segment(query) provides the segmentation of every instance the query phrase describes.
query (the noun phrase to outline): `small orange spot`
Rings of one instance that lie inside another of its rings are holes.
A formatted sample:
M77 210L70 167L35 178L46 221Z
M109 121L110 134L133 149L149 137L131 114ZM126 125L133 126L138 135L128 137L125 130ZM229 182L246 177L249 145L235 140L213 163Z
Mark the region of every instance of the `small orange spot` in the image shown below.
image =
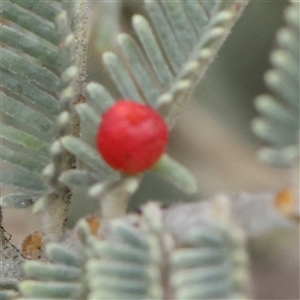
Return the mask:
M41 258L43 242L44 233L42 232L36 231L31 234L25 238L22 244L22 252L23 256L29 259L33 260L37 260Z
M91 230L92 235L94 235L96 236L98 232L99 227L100 229L101 222L101 218L99 216L95 215L91 215L85 218L85 219L89 225Z
M299 215L295 210L297 203L297 199L293 189L292 188L288 188L279 192L276 197L274 203L276 208L280 211L286 216L294 220L299 221Z

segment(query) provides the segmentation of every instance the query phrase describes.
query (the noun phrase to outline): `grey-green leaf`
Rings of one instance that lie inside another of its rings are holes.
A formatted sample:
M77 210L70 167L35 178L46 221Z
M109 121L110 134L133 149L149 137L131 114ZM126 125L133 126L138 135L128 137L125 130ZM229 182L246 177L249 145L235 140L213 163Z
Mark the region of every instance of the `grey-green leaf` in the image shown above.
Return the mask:
M63 183L68 186L78 186L87 187L92 185L96 183L99 176L90 172L81 170L69 170L62 173L59 178L59 181Z
M9 51L4 48L1 51L2 58L0 64L2 68L13 71L21 76L26 78L30 81L34 82L43 88L52 92L56 92L60 84L59 78L53 73L47 69L37 64L34 64L28 60L21 56L11 51Z
M21 145L25 147L36 151L41 149L46 146L44 142L37 138L31 135L20 130L14 128L10 126L3 124L1 126L1 133L0 131L1 137L2 137L13 143Z
M114 173L103 161L100 156L98 152L97 152L90 146L79 139L71 136L66 136L61 139L62 144L65 148L73 154L84 163L85 163L88 168L94 172L105 173L108 175L113 175Z
M38 133L42 133L43 136L48 135L52 127L53 123L45 116L27 106L20 102L12 98L1 92L0 93L2 107L1 105L1 111L18 121L18 123L23 123L34 129Z
M66 282L71 281L76 281L80 279L81 273L80 269L71 266L61 265L56 265L49 263L47 264L43 262L35 261L31 261L26 263L24 267L26 274L32 278L37 278L44 281L57 281L61 282L66 281Z
M23 188L28 190L37 191L42 191L46 188L44 184L38 176L29 172L22 171L11 173L2 171L1 174L1 182L6 185L13 186L19 188Z
M179 188L188 193L195 193L197 190L197 184L193 175L185 168L178 163L176 162L166 155L163 155L163 156L153 168L153 170L171 182Z
M23 34L11 28L1 25L0 26L0 35L1 41L11 47L22 50L25 53L35 58L40 60L48 66L53 67L59 67L60 63L59 58L58 48L50 43L40 38L34 39L31 37Z
M78 284L72 283L51 282L51 281L46 282L42 282L30 280L27 280L20 283L20 289L25 296L29 298L42 299L70 299L80 291L80 288Z
M138 92L136 87L130 75L121 61L117 55L111 52L106 52L103 56L103 60L109 71L111 75L111 76L116 83L119 90L124 98L132 99L137 101L141 101L141 97Z
M59 9L53 5L53 3L43 1L29 0L25 1L21 0L9 0L12 2L26 9L31 11L37 15L51 22L53 22L55 18L59 11Z
M299 34L300 29L299 18L299 2L291 1L286 9L284 15L287 25L279 30L276 36L276 44L275 49L270 53L270 58L273 68L266 72L264 79L272 94L270 95L261 95L257 97L255 101L256 107L263 116L253 121L252 128L256 135L270 143L271 147L263 149L257 154L262 160L276 167L291 167L296 164L299 157L299 122L300 106L299 95L300 91L299 78L300 61L299 60L299 45L300 41Z
M46 40L55 45L59 44L57 36L55 32L54 24L41 19L29 13L21 7L8 1L5 1L1 13L4 18L13 22L26 29L31 31L40 37Z
M50 118L54 118L58 113L59 109L57 101L55 98L46 92L31 84L26 80L21 77L6 70L1 70L0 74L3 79L1 83L3 86L14 94L18 95L18 96L24 104L33 105L37 109Z
M44 164L38 160L35 160L22 154L18 152L8 148L1 144L0 149L0 158L4 161L6 161L16 166L19 166L30 171L39 173L43 168Z
M93 82L91 82L86 86L88 96L91 100L93 104L94 104L101 109L99 110L105 111L111 107L115 102L111 95L109 94L103 86L97 83Z

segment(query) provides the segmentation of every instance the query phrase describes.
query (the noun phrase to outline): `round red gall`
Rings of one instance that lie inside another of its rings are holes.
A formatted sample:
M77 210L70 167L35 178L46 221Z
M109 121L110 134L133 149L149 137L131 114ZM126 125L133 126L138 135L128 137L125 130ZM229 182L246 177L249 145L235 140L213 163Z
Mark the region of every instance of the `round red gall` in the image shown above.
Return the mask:
M96 139L97 148L108 165L115 169L127 174L134 174L145 171L154 165L165 151L168 141L169 135L168 126L158 112L151 107L147 105L140 104L131 100L123 99L116 102L117 103L104 113L101 124L98 131Z

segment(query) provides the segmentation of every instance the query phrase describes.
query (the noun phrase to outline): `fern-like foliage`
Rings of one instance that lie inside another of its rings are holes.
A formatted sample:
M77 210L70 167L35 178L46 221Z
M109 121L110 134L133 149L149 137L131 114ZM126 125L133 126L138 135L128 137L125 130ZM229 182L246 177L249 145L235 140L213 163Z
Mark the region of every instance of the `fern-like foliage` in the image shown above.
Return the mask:
M43 210L48 218L48 226L47 231L58 235L62 233L62 225L66 217L71 195L69 188L57 180L63 170L74 168L76 159L72 154L66 152L57 139L67 134L78 135L79 129L79 121L72 107L75 102L80 101L79 95L83 93L85 74L85 58L87 43L86 5L85 1L78 1L74 4L67 1L21 1L13 0L4 2L1 14L8 26L1 25L2 50L1 70L2 74L1 109L5 118L5 123L1 128L3 143L1 150L1 157L4 161L9 163L7 167L8 172L3 172L1 178L2 182L7 185L12 185L19 189L17 193L5 195L1 199L3 206L18 207L25 207L33 203L38 198L42 198L36 205L35 210Z
M76 158L71 153L67 153L59 141L61 137L68 134L75 135L79 135L79 121L73 107L73 105L81 100L80 96L83 92L84 86L83 82L85 78L85 63L87 31L86 18L86 11L87 7L86 2L84 0L73 3L66 1L62 1L61 5L64 10L56 17L57 34L60 39L60 57L63 62L61 73L61 86L59 90L59 99L61 107L60 113L57 117L56 124L57 133L53 142L50 147L50 155L52 159L51 163L47 165L43 171L43 174L47 181L50 188L46 194L37 202L34 209L45 213L44 222L44 231L48 234L52 235L52 239L56 240L61 236L64 230L64 224L68 214L68 209L70 202L72 193L68 187L58 181L58 178L63 171L76 168Z
M82 265L83 259L69 249L63 247L57 244L48 244L46 248L46 252L49 262L32 261L25 264L25 271L30 280L23 281L20 285L21 293L28 299L83 299L82 295L83 285L80 280L84 281L82 278Z
M120 48L120 54L108 52L104 54L103 59L122 97L143 101L162 111L171 127L175 121L181 106L188 98L210 64L238 18L241 12L246 5L248 1L199 1L166 1L148 0L144 2L150 19L149 23L143 16L135 15L131 21L139 41L134 41L132 37L126 34L121 34L117 37Z
M291 1L284 14L287 25L278 31L276 38L277 47L271 52L271 60L273 68L265 74L265 82L272 92L272 95L262 95L257 98L255 103L258 110L263 116L253 122L253 129L256 134L271 144L271 147L266 147L259 152L259 156L265 161L275 166L284 167L290 167L294 166L299 156L299 133L300 128L299 123L300 107L299 72L300 68L299 57L300 32L299 17L300 19L299 10L300 12L299 2L295 1Z
M29 262L25 264L25 274L33 279L22 282L20 286L21 294L27 299L105 299L244 299L247 295L247 258L244 247L245 241L243 232L234 222L230 214L231 209L229 203L220 197L217 201L175 206L163 211L158 204L150 203L143 207L141 215L132 215L112 221L102 221L99 230L93 233L91 228L85 220L81 220L77 227L76 234L71 233L73 241L71 247L66 241L65 248L56 244L49 244L46 251L50 262ZM74 246L78 235L83 244ZM73 252L77 247L77 255ZM77 258L80 253L82 259Z
M47 149L55 133L53 124L59 112L58 89L61 83L60 77L61 62L59 53L58 42L54 21L56 16L61 10L60 5L42 1L38 1L37 7L33 1L5 1L1 3L2 9L1 14L2 20L1 31L1 110L3 118L1 126L1 134L2 140L0 153L2 161L9 164L1 173L1 184L14 186L17 193L5 195L1 198L4 206L24 207L29 205L46 190L46 186L41 178L40 173L48 161Z
M2 280L1 278L0 285L0 299L3 300L7 300L16 299L16 298L18 295L17 288L18 290L18 282L19 281L10 279L11 280Z
M119 34L117 39L120 47L118 53L110 52L103 53L103 61L120 93L121 97L148 104L161 112L172 128L182 104L190 97L193 90L214 57L248 1L212 1L208 2L186 1L155 1L144 1L149 20L140 15L135 15L131 21L136 34L137 40L127 34ZM82 185L91 186L106 176L110 180L118 180L120 175L108 168L92 145L86 143L72 136L66 136L61 141L64 147L78 158L84 165L85 171L69 171L61 175L60 180L69 186L81 184ZM89 125L90 132L95 135L101 121L99 115L114 104L114 99L102 85L92 82L87 85L87 103L77 105L76 110L82 121ZM195 192L196 188L195 180L186 170L167 156L164 157L154 169L186 192ZM95 195L94 190L90 194Z

